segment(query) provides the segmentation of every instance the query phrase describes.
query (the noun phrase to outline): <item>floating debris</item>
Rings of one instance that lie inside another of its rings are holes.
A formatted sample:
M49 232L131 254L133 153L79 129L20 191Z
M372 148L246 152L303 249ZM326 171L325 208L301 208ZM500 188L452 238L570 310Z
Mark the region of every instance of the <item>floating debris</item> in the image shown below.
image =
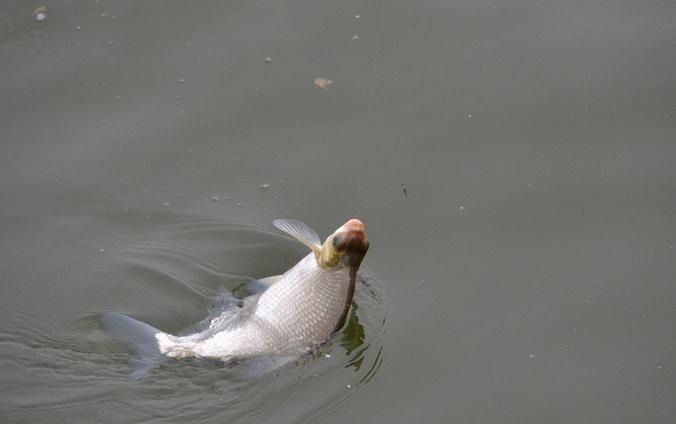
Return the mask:
M264 183L259 186L260 189L268 189L270 186L270 184L268 183Z
M318 78L314 80L314 85L319 88L326 90L333 82L332 80L323 78Z
M34 20L38 22L40 22L44 21L47 17L47 10L46 6L40 6L33 11Z
M264 59L264 63L270 63L272 62L272 58L270 57L265 57Z

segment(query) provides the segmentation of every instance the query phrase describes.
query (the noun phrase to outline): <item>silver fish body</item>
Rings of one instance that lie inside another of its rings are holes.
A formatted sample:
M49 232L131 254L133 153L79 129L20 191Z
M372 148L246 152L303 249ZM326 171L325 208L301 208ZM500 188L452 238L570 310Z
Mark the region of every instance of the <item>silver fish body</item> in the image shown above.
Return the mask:
M196 334L180 337L158 332L155 336L159 352L169 357L179 358L191 356L217 358L225 361L262 355L271 355L283 357L296 357L327 340L333 332L342 325L353 296L356 272L368 248L368 244L361 221L352 219L337 230L320 246L317 234L299 221L275 221L276 226L292 235L311 248L311 252L285 273L235 318L219 317L213 318L207 329Z

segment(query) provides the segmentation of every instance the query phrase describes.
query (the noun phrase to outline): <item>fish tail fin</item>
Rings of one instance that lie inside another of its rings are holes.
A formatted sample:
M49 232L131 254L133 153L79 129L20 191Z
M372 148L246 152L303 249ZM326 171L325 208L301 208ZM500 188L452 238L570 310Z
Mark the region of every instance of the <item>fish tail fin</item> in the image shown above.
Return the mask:
M132 379L137 380L141 379L146 376L154 369L158 367L166 358L160 350L157 338L158 334L164 335L164 333L151 325L145 323L123 314L115 312L105 312L101 314L101 323L102 327L110 336L123 342L133 348L136 355L130 362L134 369L130 375Z

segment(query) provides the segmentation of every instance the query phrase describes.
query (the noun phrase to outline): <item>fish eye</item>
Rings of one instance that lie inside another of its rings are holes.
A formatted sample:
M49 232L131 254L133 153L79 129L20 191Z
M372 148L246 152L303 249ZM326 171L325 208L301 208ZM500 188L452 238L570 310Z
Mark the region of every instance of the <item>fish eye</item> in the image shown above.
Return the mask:
M333 239L332 243L334 248L337 248L340 243L342 242L342 238L341 237L336 235L336 236L333 237Z

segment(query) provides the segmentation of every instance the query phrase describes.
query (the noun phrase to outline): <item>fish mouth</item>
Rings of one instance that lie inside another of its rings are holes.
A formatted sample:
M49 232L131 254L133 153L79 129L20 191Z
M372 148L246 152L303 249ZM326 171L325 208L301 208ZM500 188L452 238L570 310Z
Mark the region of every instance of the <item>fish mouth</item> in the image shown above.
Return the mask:
M343 253L343 257L346 264L351 267L358 267L369 248L369 242L366 235L363 222L358 219L354 218L348 221L334 234L333 245L339 252Z

